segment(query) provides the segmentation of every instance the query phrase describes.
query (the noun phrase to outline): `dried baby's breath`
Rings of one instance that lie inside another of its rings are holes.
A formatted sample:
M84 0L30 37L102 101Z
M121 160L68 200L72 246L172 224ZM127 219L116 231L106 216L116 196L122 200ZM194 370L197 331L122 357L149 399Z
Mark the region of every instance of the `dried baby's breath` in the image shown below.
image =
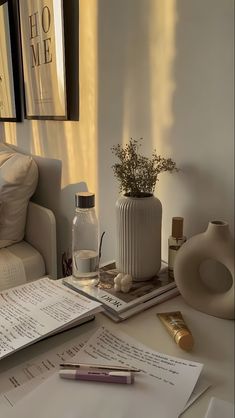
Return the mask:
M166 158L162 157L156 153L155 149L150 158L144 156L139 153L142 137L139 141L131 138L128 144L122 146L119 144L111 148L112 152L120 161L112 166L115 176L119 182L120 187L120 191L129 196L138 197L145 195L153 194L158 180L158 175L162 172L167 171L169 172L178 171L176 164L171 158Z

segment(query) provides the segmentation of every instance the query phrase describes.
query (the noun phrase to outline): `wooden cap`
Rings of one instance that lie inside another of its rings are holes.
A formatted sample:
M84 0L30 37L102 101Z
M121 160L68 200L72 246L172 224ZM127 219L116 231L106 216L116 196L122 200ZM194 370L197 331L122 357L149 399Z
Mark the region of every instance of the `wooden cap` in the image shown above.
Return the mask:
M172 220L172 235L173 237L178 239L183 237L183 224L184 218L180 217L173 217Z

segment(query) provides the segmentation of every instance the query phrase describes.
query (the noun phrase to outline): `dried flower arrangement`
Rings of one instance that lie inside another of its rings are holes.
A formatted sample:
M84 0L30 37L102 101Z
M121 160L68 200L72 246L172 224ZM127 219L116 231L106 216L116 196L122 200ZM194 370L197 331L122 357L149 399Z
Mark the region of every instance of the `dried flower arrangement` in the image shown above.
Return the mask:
M119 144L111 148L113 154L118 158L120 162L116 163L112 166L115 176L119 182L120 186L120 191L124 193L126 196L135 197L143 197L153 195L158 179L158 175L162 172L167 171L169 172L178 171L176 164L171 158L165 158L157 155L156 150L154 150L150 158L144 156L139 153L142 138L139 140L135 140L131 138L128 144L122 146Z

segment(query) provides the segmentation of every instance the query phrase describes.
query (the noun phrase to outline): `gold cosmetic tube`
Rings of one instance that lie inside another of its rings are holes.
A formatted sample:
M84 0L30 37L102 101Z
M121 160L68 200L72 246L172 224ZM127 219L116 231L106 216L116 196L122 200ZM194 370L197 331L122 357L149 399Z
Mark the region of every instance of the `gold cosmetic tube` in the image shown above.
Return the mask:
M179 346L181 348L188 351L192 349L194 342L193 337L189 329L186 325L183 317L180 311L177 311L173 312L157 313L157 315L175 341Z

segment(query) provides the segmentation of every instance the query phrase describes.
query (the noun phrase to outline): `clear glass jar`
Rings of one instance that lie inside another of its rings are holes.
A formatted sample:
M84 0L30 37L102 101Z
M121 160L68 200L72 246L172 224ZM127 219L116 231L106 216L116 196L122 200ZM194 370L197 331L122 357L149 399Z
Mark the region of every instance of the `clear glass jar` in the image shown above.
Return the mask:
M98 222L95 210L95 196L93 193L85 192L75 194L75 206L76 206L72 229L72 273L74 278L79 281L79 284L84 285L95 285L99 279L99 231Z

